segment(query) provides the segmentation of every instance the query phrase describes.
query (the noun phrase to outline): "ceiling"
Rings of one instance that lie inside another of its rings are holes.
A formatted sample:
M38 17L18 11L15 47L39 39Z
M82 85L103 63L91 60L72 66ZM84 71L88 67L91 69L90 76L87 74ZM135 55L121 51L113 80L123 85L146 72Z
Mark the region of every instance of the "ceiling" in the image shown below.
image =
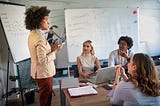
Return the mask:
M159 7L160 9L160 0L4 0L2 1L6 1L10 2L23 4L27 6L34 5L43 5L47 6L46 5L53 8L57 9L62 8L60 9L64 8L62 9L69 8L94 8L111 7L136 7L134 6L139 7L149 7L147 6L155 8Z

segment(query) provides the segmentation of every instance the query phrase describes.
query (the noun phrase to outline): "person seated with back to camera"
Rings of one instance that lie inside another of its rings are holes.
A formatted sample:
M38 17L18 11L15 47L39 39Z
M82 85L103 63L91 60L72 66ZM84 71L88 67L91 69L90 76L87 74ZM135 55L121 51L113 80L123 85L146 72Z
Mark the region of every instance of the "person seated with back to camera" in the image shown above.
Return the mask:
M93 55L95 54L94 49L92 45L92 41L88 40L87 40L83 42L82 54L81 55L77 57L77 60L78 72L81 78L85 78L84 79L89 77L91 73L94 73L95 71L95 65L97 70L98 69L101 68L100 63L97 57Z
M157 69L156 71L155 65L151 57L150 57L146 54L140 53L136 53L130 60L130 61L127 66L128 66L128 73L132 76L128 77L127 76L124 68L120 66L119 65L117 69L117 73L116 77L120 77L119 76L123 77L124 80L121 80L115 87L110 93L110 100L111 104L117 105L130 106L160 106L160 81L158 78Z
M110 67L119 65L123 67L126 71L127 74L127 64L130 59L134 54L133 50L131 49L133 45L133 41L131 37L125 36L121 36L118 41L119 48L113 51L109 54L108 66ZM115 79L114 84L116 84L119 80L120 79ZM117 71L117 68L116 69Z

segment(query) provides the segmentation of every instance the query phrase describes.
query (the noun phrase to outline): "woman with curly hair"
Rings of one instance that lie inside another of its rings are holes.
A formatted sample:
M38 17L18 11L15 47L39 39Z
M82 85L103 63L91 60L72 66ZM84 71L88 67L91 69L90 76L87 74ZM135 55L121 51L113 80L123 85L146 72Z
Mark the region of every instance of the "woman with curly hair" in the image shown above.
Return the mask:
M110 67L116 66L116 67L120 65L121 66L124 68L127 75L128 76L130 76L128 72L127 66L128 62L133 55L134 55L134 51L131 49L133 45L133 41L131 37L127 36L121 36L118 41L117 44L118 42L119 48L115 50L114 50L109 54L108 65ZM118 83L121 78L115 78L114 81L114 87L116 83ZM115 71L116 71L117 74L117 67Z
M117 84L117 86L111 91L115 91L114 92L110 99L112 104L116 105L131 106L160 106L160 81L158 78L157 70L156 69L153 60L147 55L142 53L138 53L133 56L128 64L128 72L132 75L128 78L125 73L124 68L119 66L118 70L119 76L120 76L125 79L121 81Z
M122 67L127 68L126 66L128 61L129 61L130 57L132 57L134 54L133 50L131 49L133 45L133 41L131 37L125 36L121 36L118 41L119 48L111 52L109 55L108 65L109 67L119 65L124 66Z
M46 33L49 28L48 16L50 12L46 7L32 6L26 10L25 15L26 15L25 20L26 29L30 30L30 33L28 39L28 45L30 53L31 59L31 76L36 82L38 86L40 96L39 101L40 99L40 106L51 106L52 92L53 81L53 77L55 74L55 66L54 61L56 57L56 53L62 48L62 45L57 43L50 45L46 39L45 40Z

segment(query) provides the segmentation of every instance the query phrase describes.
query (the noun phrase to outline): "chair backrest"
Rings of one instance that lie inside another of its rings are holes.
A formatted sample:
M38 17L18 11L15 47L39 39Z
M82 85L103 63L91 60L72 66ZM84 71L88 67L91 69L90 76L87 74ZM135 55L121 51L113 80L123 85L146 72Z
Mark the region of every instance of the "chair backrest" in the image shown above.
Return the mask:
M78 69L77 65L72 65L72 67L74 71L74 78L80 77L79 76Z

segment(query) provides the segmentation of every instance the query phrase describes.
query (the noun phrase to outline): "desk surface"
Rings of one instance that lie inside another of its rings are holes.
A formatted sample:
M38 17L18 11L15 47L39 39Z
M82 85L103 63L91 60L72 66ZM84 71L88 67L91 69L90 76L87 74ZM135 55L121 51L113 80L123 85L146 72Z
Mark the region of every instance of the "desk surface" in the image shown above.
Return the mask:
M109 97L107 95L110 91L103 88L102 85L103 84L99 85L98 86L96 89L98 93L97 95L90 95L78 97L71 98L68 93L67 90L68 89L64 89L63 91L66 97L66 101L68 101L69 105L72 106L112 106L110 103Z

